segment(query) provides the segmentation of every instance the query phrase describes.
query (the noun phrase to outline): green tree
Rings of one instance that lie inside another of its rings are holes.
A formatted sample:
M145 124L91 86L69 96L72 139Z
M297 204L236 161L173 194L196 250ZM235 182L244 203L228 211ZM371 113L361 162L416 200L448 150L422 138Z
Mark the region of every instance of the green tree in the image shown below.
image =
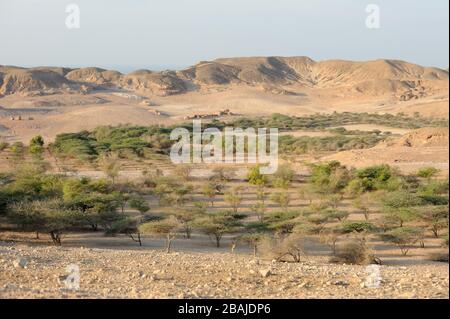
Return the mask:
M42 154L44 153L44 140L41 135L38 135L33 138L32 138L30 142L29 149L30 152L35 158L40 159L42 158Z
M216 193L216 188L214 183L210 182L209 182L202 187L202 192L204 196L208 198L210 202L212 207L214 206L214 200L217 194Z
M268 181L267 175L261 174L260 171L260 166L258 165L249 169L247 176L248 183L252 185L259 186L263 186L267 185Z
M286 192L278 192L271 195L271 200L275 203L279 205L284 211L287 211L291 200L290 193Z
M166 240L166 252L169 253L171 252L172 243L175 238L177 233L180 228L180 223L175 217L171 216L168 218L163 220L147 222L140 225L139 228L140 233L153 235L160 236L160 235L165 236Z
M191 237L193 225L195 220L204 214L205 214L205 209L201 207L187 207L185 208L171 209L169 214L175 216L178 221L179 221L181 229L185 232L186 239L190 239Z
M419 241L423 236L423 230L419 228L415 227L403 227L399 228L395 228L388 232L381 234L381 238L385 241L388 241L393 243L399 247L401 251L404 256L408 253L412 245Z
M119 174L121 166L117 158L111 155L104 154L100 159L100 168L101 168L108 178L110 178L114 185L115 181Z
M351 178L350 172L337 161L333 161L325 164L319 164L313 165L312 169L311 182L319 192L324 194L331 193L337 193L343 190L348 184Z
M62 234L66 230L74 226L79 225L82 221L82 216L79 211L66 208L60 200L36 200L34 201L28 201L18 202L11 205L8 217L11 222L33 232L45 232L49 234L52 240L55 245L61 245Z
M383 208L385 215L388 215L390 220L398 222L399 227L403 227L404 223L416 219L418 216L417 212L412 208L419 205L423 202L418 196L407 191L397 191L395 192L387 193L382 199Z
M363 213L366 221L369 221L372 207L373 203L372 196L370 193L365 193L354 199L352 203L353 207L354 207Z
M279 166L273 177L273 183L272 181L273 186L278 188L287 189L289 188L294 178L295 174L294 170L290 167L290 165L285 164Z
M107 233L112 235L117 234L124 234L131 238L134 242L137 242L141 247L142 245L141 234L139 228L139 221L135 219L133 219L129 217L125 217L114 222L111 227L108 231Z
M445 206L426 206L421 209L421 218L426 222L428 227L429 227L436 238L440 238L440 231L444 229L448 229L449 223L449 205Z
M241 225L239 220L243 217L229 212L218 212L220 213L211 214L200 217L196 219L194 225L206 234L214 237L217 247L220 247L220 243L222 238L224 234L236 232Z
M242 189L241 187L233 187L233 188L226 192L224 198L226 202L230 205L235 213L237 213L240 205L241 204L243 200Z
M185 203L188 199L188 195L192 193L193 191L193 186L191 185L179 185L173 189L173 195L175 199L176 204L179 206Z
M139 211L142 216L150 210L150 207L146 199L141 196L134 196L129 200L129 204L132 209L135 209Z

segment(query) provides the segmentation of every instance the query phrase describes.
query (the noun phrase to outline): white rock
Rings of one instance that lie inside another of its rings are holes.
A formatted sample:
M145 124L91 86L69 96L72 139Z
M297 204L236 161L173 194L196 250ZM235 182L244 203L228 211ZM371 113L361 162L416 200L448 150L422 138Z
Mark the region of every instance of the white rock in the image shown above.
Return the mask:
M272 273L270 268L266 268L268 269L263 269L259 270L259 272L264 278L270 276Z

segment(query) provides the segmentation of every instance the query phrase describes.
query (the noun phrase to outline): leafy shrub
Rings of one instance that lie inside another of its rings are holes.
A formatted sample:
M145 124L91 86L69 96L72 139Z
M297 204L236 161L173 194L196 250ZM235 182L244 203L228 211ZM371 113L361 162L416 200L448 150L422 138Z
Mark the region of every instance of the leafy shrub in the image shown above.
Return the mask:
M350 233L355 232L360 233L366 231L372 231L376 228L375 227L372 223L363 221L365 222L344 222L341 229L343 233Z

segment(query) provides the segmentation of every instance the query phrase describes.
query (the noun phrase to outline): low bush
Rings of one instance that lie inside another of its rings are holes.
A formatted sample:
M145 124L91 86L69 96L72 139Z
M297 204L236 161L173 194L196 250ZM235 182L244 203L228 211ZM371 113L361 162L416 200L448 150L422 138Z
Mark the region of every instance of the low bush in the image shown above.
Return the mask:
M339 246L337 249L336 255L331 258L329 262L336 263L354 264L361 265L371 263L371 259L366 245L364 241L359 240L357 241L352 241L346 242Z

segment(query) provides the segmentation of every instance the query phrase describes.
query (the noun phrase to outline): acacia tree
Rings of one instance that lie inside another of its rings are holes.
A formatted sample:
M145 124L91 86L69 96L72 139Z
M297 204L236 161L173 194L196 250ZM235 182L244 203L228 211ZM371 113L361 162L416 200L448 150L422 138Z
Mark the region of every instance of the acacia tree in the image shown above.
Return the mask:
M309 205L311 205L314 197L314 193L311 189L311 186L309 185L303 185L298 188L298 195L300 200L304 200L309 202Z
M274 187L285 189L288 189L292 182L294 178L295 173L291 167L289 166L291 165L283 164L285 165L280 165L274 175L274 177L272 183Z
M129 218L131 217L127 217L122 219L121 219L113 223L110 229L109 229L107 233L112 234L124 234L131 238L134 242L137 242L141 247L142 245L141 234L138 227L139 221L135 219Z
M171 216L170 217L162 220L154 221L149 222L141 224L138 229L140 233L154 235L158 236L160 235L165 236L166 242L166 252L170 254L173 240L176 238L177 233L180 228L180 223L175 217Z
M357 209L363 212L366 221L369 221L370 217L372 201L372 196L368 193L364 193L358 197L353 200L352 205Z
M186 238L189 239L191 238L193 224L195 219L200 217L201 216L205 213L205 209L204 209L200 207L191 207L187 208L180 208L173 210L171 209L170 213L169 214L173 215L179 221L180 225L180 227L185 233Z
M49 234L52 240L55 245L61 245L62 235L64 231L76 225L81 224L82 218L81 212L66 208L60 200L51 199L49 200L44 200L24 201L12 204L8 216L11 222L28 230L36 232L45 232Z
M427 206L421 209L422 210L421 214L421 218L425 221L435 237L439 238L441 230L448 228L449 224L449 206L447 205L445 206Z
M129 203L130 207L139 211L142 216L150 210L150 207L146 199L141 196L133 196L129 201Z
M206 234L215 238L216 247L220 247L220 243L223 235L228 233L232 233L238 230L241 225L239 221L243 216L230 213L231 212L218 212L220 213L211 214L200 217L196 219L194 225Z
M266 238L268 230L266 223L260 221L258 222L252 222L245 225L246 234L239 236L238 240L242 241L250 245L253 249L253 256L255 257L257 256L258 248L262 241Z
M108 178L110 178L113 184L114 184L117 177L118 177L121 166L117 158L111 155L105 154L100 159L99 163L101 168Z
M278 192L273 194L272 193L271 199L274 203L278 204L284 211L287 211L288 210L291 199L290 194L286 192Z
M265 236L264 234L260 233L250 233L252 234L248 234L242 235L239 239L244 242L245 242L250 245L253 249L253 256L256 257L257 257L258 249L259 246L262 241L264 240Z
M112 184L105 180L91 180L87 178L82 178L80 179L70 179L66 180L63 186L63 199L66 206L80 211L83 213L85 223L91 226L93 230L98 230L99 226L102 226L106 230L116 221L124 217L117 212L117 208L121 205L121 200L117 193L112 186Z
M258 165L251 168L250 169L247 175L247 179L249 184L257 186L256 193L257 204L252 206L252 210L257 214L259 220L261 221L264 215L265 208L266 190L265 192L266 187L269 182L267 176L260 173L260 166Z
M188 199L188 195L190 195L191 194L193 190L193 186L191 185L177 185L177 187L175 187L173 191L173 195L175 199L176 204L179 206L185 203Z
M235 213L237 213L240 205L241 204L243 199L242 192L242 188L238 187L235 187L230 190L226 192L224 198L227 203L229 203Z
M214 200L216 196L216 188L215 188L213 183L210 182L203 186L202 191L203 195L208 198L210 202L212 207L214 206Z
M412 245L419 241L423 238L423 230L419 228L413 227L399 227L383 234L381 236L382 239L393 243L399 247L403 256L406 256L410 249Z
M386 194L382 199L382 203L384 207L384 212L390 220L397 221L399 225L399 227L403 227L404 223L416 219L418 216L417 212L413 208L421 204L421 200L414 194L410 193L406 191L396 191Z

